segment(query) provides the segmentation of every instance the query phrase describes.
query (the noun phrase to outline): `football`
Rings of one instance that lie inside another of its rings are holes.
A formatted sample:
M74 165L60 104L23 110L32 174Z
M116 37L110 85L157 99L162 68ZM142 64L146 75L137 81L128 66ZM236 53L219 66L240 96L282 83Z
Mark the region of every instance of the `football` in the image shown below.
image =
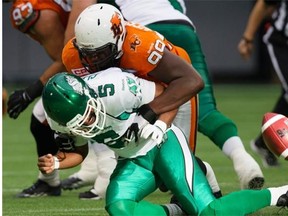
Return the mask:
M280 156L284 157L286 161L287 159L288 161L288 118L283 115L275 113L267 113L263 115L262 128L262 133L265 143L270 150L272 152L279 157Z

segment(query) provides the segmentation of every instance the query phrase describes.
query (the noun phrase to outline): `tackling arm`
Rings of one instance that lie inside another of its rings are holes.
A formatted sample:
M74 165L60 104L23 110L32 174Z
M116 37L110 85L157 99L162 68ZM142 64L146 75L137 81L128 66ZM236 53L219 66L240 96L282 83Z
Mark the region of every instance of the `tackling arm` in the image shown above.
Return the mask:
M64 46L63 39L64 41L64 34L65 30L60 21L58 14L53 11L49 10L41 10L41 19L38 20L33 29L31 29L30 34L34 35L42 45L46 52L53 61L51 65L47 68L39 78L44 86L50 78L57 73L65 71L65 67L62 62L61 56L62 54L62 50Z
M193 67L193 66L182 59L178 56L172 53L165 49L162 59L155 69L149 73L149 76L152 76L166 84L167 84L167 87L163 93L159 96L149 103L149 106L156 115L176 109L183 104L193 97L197 95L200 90L205 86L202 79L198 73Z
M53 61L53 62L43 73L37 81L26 88L27 89L18 90L12 93L8 101L8 112L10 117L16 119L22 111L24 111L27 107L33 100L41 95L44 86L50 77L61 71L65 71L65 67L62 63L61 55L63 46L64 29L57 13L51 10L42 10L41 15L37 22L30 28L28 34L33 38L37 40L43 46L47 53Z

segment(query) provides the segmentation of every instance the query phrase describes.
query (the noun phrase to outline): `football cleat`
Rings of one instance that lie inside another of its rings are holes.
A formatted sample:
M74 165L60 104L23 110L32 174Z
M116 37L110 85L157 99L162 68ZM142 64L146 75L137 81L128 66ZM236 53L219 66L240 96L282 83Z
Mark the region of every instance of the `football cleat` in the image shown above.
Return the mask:
M279 167L279 163L277 158L276 158L274 154L269 151L266 146L257 145L257 144L258 143L253 140L250 141L250 146L252 150L253 151L258 154L261 158L263 166L267 168Z
M61 186L63 190L69 190L78 189L87 185L82 179L75 177L70 177L61 181Z
M92 188L91 190L87 191L84 192L79 194L79 199L84 200L98 200L102 198L96 193L96 191Z
M276 187L266 188L270 191L271 197L270 205L273 206L281 207L281 209L286 208L288 207L288 185L283 185L285 186ZM285 215L287 215L286 213Z
M265 182L264 177L255 177L249 181L248 184L248 189L261 189L263 187L264 183Z
M286 194L281 195L277 201L277 202L276 206L281 207L288 207L288 192L287 190Z
M60 185L55 187L53 187L49 185L45 182L39 179L29 188L23 190L22 192L16 195L19 198L39 197L44 196L60 196L61 194L61 189Z

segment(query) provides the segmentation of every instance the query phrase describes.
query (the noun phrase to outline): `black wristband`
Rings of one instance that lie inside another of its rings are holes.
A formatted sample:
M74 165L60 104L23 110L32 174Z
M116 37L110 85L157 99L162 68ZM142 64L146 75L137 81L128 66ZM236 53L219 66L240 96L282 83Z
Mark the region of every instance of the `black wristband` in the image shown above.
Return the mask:
M146 105L142 105L138 110L138 113L151 124L154 124L158 117L158 116L151 108L148 104L144 104Z
M32 100L33 100L38 97L41 96L43 88L44 88L44 86L40 80L38 80L32 84L25 89L25 90L30 98Z

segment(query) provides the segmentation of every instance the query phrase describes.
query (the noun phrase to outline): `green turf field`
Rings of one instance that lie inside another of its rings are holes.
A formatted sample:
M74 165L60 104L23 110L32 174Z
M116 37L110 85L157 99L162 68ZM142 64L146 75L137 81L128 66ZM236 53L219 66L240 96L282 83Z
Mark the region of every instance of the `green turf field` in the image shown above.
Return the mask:
M3 181L2 199L3 203L2 208L3 215L8 216L48 216L55 215L60 216L64 215L73 216L107 215L103 209L104 205L103 200L99 201L83 201L78 199L78 193L89 189L89 187L80 189L75 191L64 191L60 197L51 197L31 198L21 199L14 196L23 189L31 185L37 179L37 163L36 150L33 138L29 131L30 117L32 108L31 104L28 109L16 120L10 119L7 115L3 119L3 145L2 149L3 167L2 173ZM250 153L249 141L254 138L258 134L263 114L271 110L278 96L281 88L277 85L215 85L215 93L218 103L218 108L225 114L235 121L238 126L239 134L245 144L246 148ZM225 194L239 189L239 183L230 161L205 137L199 135L196 153L203 159L209 162L213 167L221 187L223 193ZM281 167L276 169L264 169L261 163L266 180L265 187L283 185L288 183L288 161L281 160ZM169 201L171 195L168 193L163 193L157 191L146 199L156 203L164 203ZM283 210L278 213L279 208L273 207L268 207L252 215L288 215L288 210ZM78 168L69 170L61 171L61 177L65 178ZM260 158L256 155L252 153L260 164Z

